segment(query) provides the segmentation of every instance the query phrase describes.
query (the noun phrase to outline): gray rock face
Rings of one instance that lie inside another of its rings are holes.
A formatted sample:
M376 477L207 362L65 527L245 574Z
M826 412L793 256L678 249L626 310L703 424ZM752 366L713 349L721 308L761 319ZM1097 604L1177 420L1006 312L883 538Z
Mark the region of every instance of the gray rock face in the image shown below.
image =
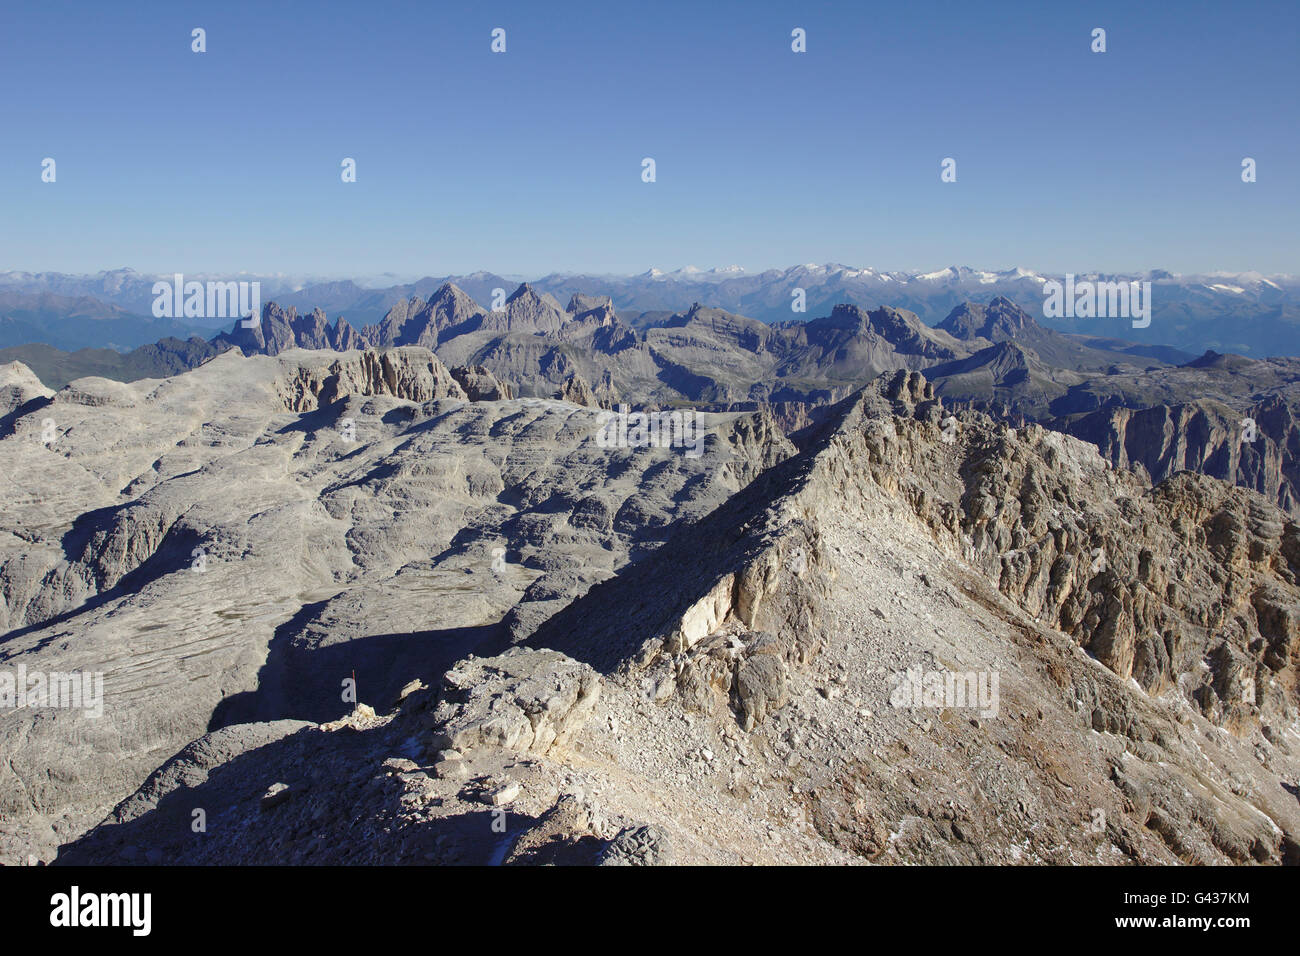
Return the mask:
M12 362L0 367L0 415L7 415L34 401L47 400L53 397L54 393L51 389L46 388L31 370L19 362Z
M389 395L395 398L421 403L443 398L463 399L467 396L450 371L422 348L398 348L383 350L367 350L330 361L328 365L318 361L299 363L294 376L285 379L281 385L281 398L288 411L305 411L334 403L349 396Z
M567 378L561 386L558 397L560 400L587 407L600 407L592 388L581 376L575 374Z
M1300 592L1300 527L1262 496L1184 472L1152 488L1142 474L1114 469L1087 443L1034 426L1014 430L973 412L952 419L923 375L904 369L881 377L807 427L798 452L766 414L714 416L699 460L671 448L599 448L595 410L545 399L472 402L429 351L410 347L379 352L224 355L187 375L122 387L83 379L38 409L22 405L0 447L17 484L0 509L0 589L10 621L5 666L104 673L104 713L0 711L0 853L77 862L474 862L1283 863L1300 855L1296 679ZM208 836L189 829L194 810L206 811ZM44 415L56 418L56 441L40 441ZM908 696L913 669L928 690Z
M274 355L293 348L334 349L348 340L350 329L340 320L335 328L329 326L323 311L316 309L309 314L300 316L294 307L285 309L273 302L267 302L257 322L250 327L245 326L243 320L236 322L233 331L215 336L212 343L219 347L236 347L246 354L261 354Z
M671 847L666 835L654 825L642 825L621 830L599 857L598 866L631 866L664 865L672 862Z
M431 745L434 750L454 749L462 754L489 748L544 755L554 747L563 747L579 732L597 703L602 679L592 668L550 651L531 651L517 648L491 659L467 658L443 676L442 700L432 717L433 729Z
M916 513L937 534L944 535L1029 613L1069 634L1122 678L1133 677L1152 695L1179 686L1190 702L1216 699L1223 712L1252 722L1290 719L1296 702L1264 673L1269 648L1291 647L1290 620L1273 611L1282 604L1300 605L1300 529L1293 520L1247 492L1187 472L1150 489L1139 476L1107 466L1087 445L1035 426L1019 430L990 429L987 420L973 419L961 425L952 449L958 456L957 473L936 464L935 430L917 423L879 425L865 420L860 442L873 479L888 486L905 474ZM1257 693L1229 700L1209 690L1216 682L1214 648L1223 644L1223 661L1249 660L1261 682Z
M451 284L445 284L426 302L418 297L407 300L399 300L378 325L365 327L361 332L361 338L373 346L383 348L405 345L416 345L431 349L435 348L444 333L457 334L477 327L486 313L463 292Z
M735 679L735 693L737 709L743 728L750 731L770 713L777 710L787 702L788 697L786 667L780 657L764 653L747 660L738 668Z
M955 308L937 327L964 341L980 337L993 343L1022 338L1026 332L1038 332L1042 328L1031 316L1013 302L1003 297L995 297L986 307L975 303L963 303Z
M1136 409L1111 407L1081 417L1067 425L1069 433L1096 445L1103 456L1119 469L1139 464L1156 483L1186 469L1257 491L1288 512L1300 512L1300 416L1296 415L1300 400L1291 405L1278 393L1263 400L1237 409L1209 400ZM1248 441L1242 425L1246 418L1255 423L1254 438Z
M612 374L607 368L594 389L594 396L599 407L610 410L620 403L620 393L613 380Z
M563 328L569 317L557 300L548 293L538 293L531 285L524 283L506 300L504 312L489 313L483 321L483 328L497 332L557 333Z
M507 384L501 383L483 366L453 368L450 373L460 386L470 401L497 401L514 398L513 389Z
M288 718L328 721L348 711L340 686L355 673L362 698L386 708L416 676L431 684L462 654L498 637L504 617L528 620L562 606L629 560L655 549L678 521L710 511L771 458L794 453L783 437L731 438L744 416L710 416L715 435L697 460L673 448L599 448L595 412L550 400L472 402L444 365L426 349L402 348L343 353L298 350L245 358L232 351L175 379L128 384L86 378L53 395L19 367L3 370L13 428L0 439L0 463L9 491L0 507L0 610L5 672L21 661L31 670L103 673L104 716L92 720L75 711L0 711L0 848L12 859L51 855L54 844L104 817L157 767L159 757L218 727ZM41 441L47 417L55 423L53 442Z

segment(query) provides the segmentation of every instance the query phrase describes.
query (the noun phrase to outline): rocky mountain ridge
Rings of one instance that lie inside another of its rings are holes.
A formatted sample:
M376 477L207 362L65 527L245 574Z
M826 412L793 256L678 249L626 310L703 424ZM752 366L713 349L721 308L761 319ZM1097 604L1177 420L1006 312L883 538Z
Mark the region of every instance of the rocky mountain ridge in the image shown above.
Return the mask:
M1063 276L1021 268L986 270L957 265L933 271L884 270L833 263L810 263L752 273L740 268L657 270L627 276L556 273L528 280L535 289L565 303L573 295L595 291L611 297L634 326L640 314L674 314L693 302L771 322L789 320L793 292L802 289L809 315L826 315L836 303L855 303L867 310L886 305L915 313L929 324L938 323L962 302L1004 296L1033 314L1042 314L1043 283ZM1125 322L1105 318L1060 320L1054 327L1059 331L1111 338L1124 335L1150 346L1172 345L1198 354L1208 349L1257 357L1300 354L1296 308L1300 290L1296 277L1253 272L1179 275L1160 269L1120 275L1079 272L1077 278L1100 281L1140 281L1153 283L1152 326L1135 331ZM240 277L261 282L263 301L272 299L306 313L317 307L347 315L359 326L379 322L399 301L431 297L443 285L451 282L479 302L492 302L496 290L516 289L522 279L481 271L459 276L427 277L399 284L277 276ZM90 276L17 272L0 273L0 289L27 294L54 293L66 296L91 296L143 317L150 314L155 279L173 279L119 268Z
M765 413L713 416L702 460L669 448L599 449L592 409L541 399L465 401L462 386L427 348L334 355L300 350L244 358L231 352L184 376L130 386L86 379L53 396L21 367L4 370L10 432L1 441L18 492L5 503L0 588L18 625L0 645L8 664L106 669L106 725L67 715L0 715L6 746L4 851L80 863L289 861L545 863L766 862L1295 862L1300 851L1300 734L1296 644L1300 636L1300 526L1261 495L1184 472L1153 487L1141 471L1114 467L1089 444L1038 426L1011 428L973 410L953 414L919 371L889 371L805 426L799 451ZM900 704L897 691L910 669L1001 677L994 706ZM354 672L364 705L339 698L340 680ZM59 429L53 448L38 437L51 408ZM206 833L190 828L196 806L206 812Z
M414 345L432 349L451 368L481 369L498 384L475 394L560 398L603 409L625 401L634 407L685 406L714 411L767 409L798 428L880 372L903 368L924 371L950 406L981 410L1014 424L1031 421L1090 440L1117 463L1140 462L1157 481L1187 468L1261 491L1289 512L1298 508L1300 363L1292 358L1261 361L1209 352L1195 360L1168 348L1061 333L1045 327L1008 298L995 296L986 304L963 302L935 329L904 310L837 305L824 318L768 324L699 304L640 327L624 324L609 298L572 294L566 306L525 282L495 312L484 309L459 288L446 283L426 298L398 301L380 323L356 329L341 318L331 325L319 308L305 316L271 301L251 329L238 324L209 343L168 341L105 361L86 356L83 370L119 378L165 375L196 365L233 346L248 354L276 354L291 347L341 351ZM31 358L39 370L58 360L37 351Z

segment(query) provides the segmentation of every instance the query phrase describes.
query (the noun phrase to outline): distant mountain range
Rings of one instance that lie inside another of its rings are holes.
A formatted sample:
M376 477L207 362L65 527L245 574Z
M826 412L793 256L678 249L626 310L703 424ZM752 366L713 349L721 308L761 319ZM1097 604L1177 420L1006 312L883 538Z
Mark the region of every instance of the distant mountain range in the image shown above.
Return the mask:
M65 295L52 292L17 292L0 287L0 348L39 342L65 351L93 347L122 351L153 342L163 337L194 334L197 327L168 319L154 319L147 313L141 316L87 294Z
M1061 276L1020 269L985 271L956 266L930 273L891 272L833 264L808 264L754 273L735 267L705 270L690 267L668 272L653 269L633 276L553 274L529 280L530 288L565 302L574 294L608 295L626 324L641 329L698 303L769 323L829 314L836 304L852 304L868 309L886 306L915 313L927 325L937 324L962 302L1005 297L1054 330L1176 348L1196 355L1207 350L1258 357L1300 354L1300 277L1252 273L1177 275L1160 270L1122 275L1078 274L1103 281L1151 281L1153 310L1151 326L1141 329L1120 318L1043 319L1043 283ZM397 284L257 275L186 276L195 279L241 279L262 282L262 299L306 313L318 308L332 315L343 315L354 328L380 322L398 302L430 298L449 282L477 302L492 304L495 289L507 294L520 284L521 277L478 272L460 276L429 277ZM19 272L0 272L0 292L93 299L152 323L153 282L169 278L120 269L89 276ZM79 342L82 346L123 348L182 332L176 328L134 340L119 331L110 342L107 327ZM802 289L807 312L793 313L794 293ZM27 340L56 344L53 316L46 337ZM225 320L195 320L197 325L215 328ZM22 344L6 333L0 345ZM0 317L8 316L12 307L0 305Z
M906 309L839 303L817 318L766 322L700 303L676 312L641 312L627 322L607 295L570 294L567 305L529 282L518 285L494 311L453 283L444 283L429 295L397 300L377 322L358 326L341 317L331 322L320 307L308 313L267 301L257 324L246 329L239 321L210 339L169 337L124 353L103 349L62 351L43 344L0 349L0 364L21 361L53 389L89 374L122 381L166 377L201 365L228 349L269 356L296 349L344 352L402 347L426 348L446 364L467 395L559 398L587 406L694 407L710 411L771 410L791 435L819 421L825 410L883 372L922 371L947 407L988 413L1016 425L1036 423L1089 440L1117 466L1142 466L1156 482L1180 470L1198 471L1255 489L1287 510L1300 513L1300 358L1255 359L1208 350L1199 357L1169 346L1065 332L1047 327L1008 296L959 303L934 327ZM1256 422L1257 439L1244 439L1244 420Z

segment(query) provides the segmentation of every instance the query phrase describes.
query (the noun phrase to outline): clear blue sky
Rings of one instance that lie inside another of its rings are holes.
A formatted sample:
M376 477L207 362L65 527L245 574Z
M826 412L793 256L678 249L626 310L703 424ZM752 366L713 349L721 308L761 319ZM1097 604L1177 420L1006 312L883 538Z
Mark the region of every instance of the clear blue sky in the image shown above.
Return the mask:
M737 263L751 269L830 261L881 268L934 268L956 263L986 268L1300 272L1300 3L814 3L433 3L46 3L5 4L0 57L0 269L90 271L127 265L145 271L435 275L485 269L522 275L558 271L624 272ZM940 159L957 158L957 184L939 182ZM358 183L340 183L342 157L358 160ZM1258 183L1239 181L1243 156L1258 160ZM1090 53L1090 30L1105 27L1109 52ZM507 54L488 51L493 27L507 29ZM790 30L807 29L808 53L790 52ZM643 156L657 159L658 182L640 182ZM40 162L56 158L58 183L40 183ZM190 52L190 30L207 29L207 53Z

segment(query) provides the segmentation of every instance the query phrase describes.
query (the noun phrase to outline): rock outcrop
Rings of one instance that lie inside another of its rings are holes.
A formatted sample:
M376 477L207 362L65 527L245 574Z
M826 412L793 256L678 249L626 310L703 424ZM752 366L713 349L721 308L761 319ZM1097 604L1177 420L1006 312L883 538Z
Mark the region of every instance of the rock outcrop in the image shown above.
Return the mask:
M578 733L593 710L600 693L601 679L594 669L549 651L530 651L518 648L493 658L468 658L444 675L438 708L433 712L431 747L434 751L455 750L460 756L485 748L544 755L554 747L563 747Z
M510 385L497 380L487 368L481 366L459 367L451 369L450 374L460 386L470 401L498 401L514 398L513 390Z
M586 407L600 407L591 386L580 376L575 373L565 380L559 390L558 398L562 401Z
M1300 419L1294 406L1275 393L1264 400L1236 410L1215 400L1201 400L1172 406L1162 405L1145 408L1110 407L1081 416L1065 426L1069 433L1097 446L1102 455L1119 469L1139 464L1155 483L1186 469L1256 491L1292 514L1300 513Z

